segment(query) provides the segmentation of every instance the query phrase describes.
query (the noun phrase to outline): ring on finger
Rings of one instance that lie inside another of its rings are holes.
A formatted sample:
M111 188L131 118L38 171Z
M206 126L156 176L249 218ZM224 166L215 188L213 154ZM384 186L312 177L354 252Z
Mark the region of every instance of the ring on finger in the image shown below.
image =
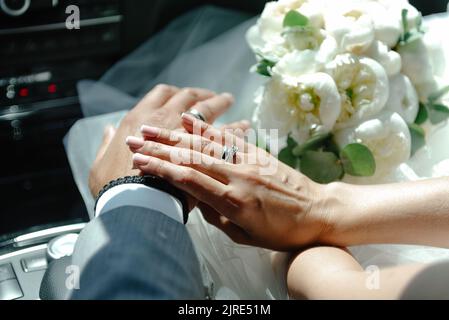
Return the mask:
M191 109L185 113L190 115L201 121L206 122L207 122L205 115L196 109L193 108Z

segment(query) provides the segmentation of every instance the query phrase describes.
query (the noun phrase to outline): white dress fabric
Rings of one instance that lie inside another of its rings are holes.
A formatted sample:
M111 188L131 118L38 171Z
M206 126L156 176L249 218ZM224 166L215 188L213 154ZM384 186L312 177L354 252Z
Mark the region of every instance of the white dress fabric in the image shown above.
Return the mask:
M256 90L264 81L262 77L249 73L250 66L255 63L253 54L246 45L245 32L256 21L243 14L211 7L203 7L181 18L124 60L112 68L100 82L85 81L79 84L79 91L84 114L91 117L78 121L70 131L65 140L66 149L75 180L91 217L93 212L94 201L88 189L88 174L101 140L104 127L108 124L118 125L127 110L132 107L145 92L158 83L167 83L179 86L195 86L208 88L220 92L232 92L236 98L236 105L219 121L223 123L243 119L250 119L254 109L253 97ZM213 299L288 299L285 277L287 254L256 248L238 245L214 227L207 224L199 211L195 210L190 217L188 228L205 271L205 278L209 277L213 285ZM410 180L449 175L449 125L443 124L430 134L427 147L416 154L395 176L395 181ZM396 265L412 262L422 262L429 263L449 258L449 250L417 246L389 245L366 245L350 248L351 252L364 267L375 265L379 267ZM444 39L444 32L449 29L449 18L447 14L426 17L425 22L436 38ZM449 40L444 43L445 56L449 58ZM449 81L449 73L445 69L440 72Z

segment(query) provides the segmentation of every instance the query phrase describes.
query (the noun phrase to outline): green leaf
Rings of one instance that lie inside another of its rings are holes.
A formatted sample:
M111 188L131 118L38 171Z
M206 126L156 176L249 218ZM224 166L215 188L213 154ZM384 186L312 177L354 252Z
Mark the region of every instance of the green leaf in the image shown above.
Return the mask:
M412 143L412 147L411 154L412 156L420 149L425 146L426 142L425 136L425 132L423 128L416 124L409 124L409 128L411 136Z
M307 141L304 144L296 146L293 150L294 155L299 157L303 155L306 151L312 150L316 150L324 146L327 140L331 138L333 136L332 135L328 133L326 134L318 134L313 136Z
M421 15L419 15L416 19L416 24L417 28L416 26L417 31L421 33L425 33L423 29L423 20Z
M403 9L401 13L402 18L402 22L404 33L405 35L409 30L407 17L408 15L408 11L407 9Z
M287 139L287 146L279 152L278 159L282 162L286 164L295 169L299 168L298 167L299 162L299 158L293 154L293 149L297 147L298 143L289 135Z
M440 104L428 104L429 120L430 118L431 123L435 125L447 120L449 117L449 110L447 106Z
M344 173L342 165L340 161L336 155L332 152L312 151L306 151L301 159L300 164L300 171L314 181L318 183L327 184L339 180L343 177Z
M411 43L422 38L423 34L419 32L413 31L409 31L411 32L407 32L404 36L404 42L407 43Z
M293 169L297 169L298 168L299 158L293 155L292 151L293 150L287 147L283 149L282 149L279 154L278 157L279 160L289 166L293 168Z
M287 144L288 148L292 149L296 147L297 145L298 147L298 144L291 136L290 134L287 139Z
M437 101L442 97L449 92L449 86L446 86L434 93L429 96L428 99L429 103L432 103Z
M365 145L357 143L346 145L340 153L340 158L342 162L344 170L347 174L354 176L361 176L365 177L374 176L376 169L376 165L374 157L371 151Z
M295 10L290 10L286 15L283 22L283 26L284 28L289 27L303 27L309 24L309 19L305 16Z
M428 118L428 113L426 105L422 103L420 103L419 106L419 110L416 118L414 123L418 125L420 125L426 122Z
M424 33L422 30L422 22L418 17L416 22L417 24L417 28L415 29L409 29L408 18L407 20L408 15L408 11L407 9L403 9L401 13L402 18L402 22L404 33L401 35L399 43L402 46L406 44L411 43L422 38L422 37Z
M339 157L340 149L339 147L333 138L331 138L327 140L323 149L325 151L334 153L337 157Z
M275 65L275 63L266 59L262 59L257 65L256 68L256 72L264 76L271 77L271 70Z

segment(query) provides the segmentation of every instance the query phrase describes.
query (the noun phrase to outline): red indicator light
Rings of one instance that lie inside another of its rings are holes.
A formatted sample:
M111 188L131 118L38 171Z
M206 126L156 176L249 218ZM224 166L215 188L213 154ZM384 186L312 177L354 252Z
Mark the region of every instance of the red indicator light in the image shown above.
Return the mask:
M28 97L29 95L29 89L27 88L21 88L19 91L19 96L22 97Z
M57 92L57 88L56 84L50 84L48 87L48 93L53 94Z

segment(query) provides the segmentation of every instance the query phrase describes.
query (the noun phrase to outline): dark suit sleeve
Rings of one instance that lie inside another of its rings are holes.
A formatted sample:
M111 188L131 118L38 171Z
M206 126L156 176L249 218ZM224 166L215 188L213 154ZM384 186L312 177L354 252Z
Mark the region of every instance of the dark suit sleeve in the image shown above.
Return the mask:
M79 268L81 276L79 290L74 291L71 299L203 299L205 295L198 260L192 242L184 225L159 212L137 207L123 207L105 213L88 224L81 234L76 246L73 258L73 264Z

